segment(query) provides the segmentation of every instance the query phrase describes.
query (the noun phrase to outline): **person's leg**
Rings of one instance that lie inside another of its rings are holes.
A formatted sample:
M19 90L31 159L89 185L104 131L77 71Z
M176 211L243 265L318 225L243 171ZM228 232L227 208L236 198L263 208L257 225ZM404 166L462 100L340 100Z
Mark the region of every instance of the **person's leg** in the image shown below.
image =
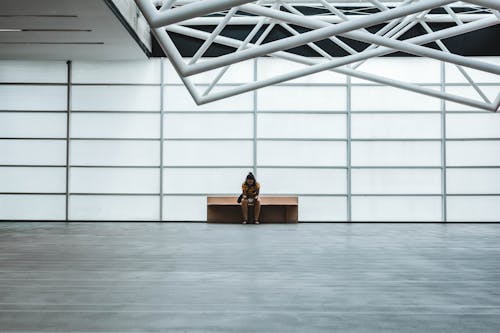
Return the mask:
M243 223L246 223L248 218L248 201L247 199L243 199L241 202L242 211L243 219Z
M257 223L259 220L261 205L260 199L256 199L254 205L254 218Z

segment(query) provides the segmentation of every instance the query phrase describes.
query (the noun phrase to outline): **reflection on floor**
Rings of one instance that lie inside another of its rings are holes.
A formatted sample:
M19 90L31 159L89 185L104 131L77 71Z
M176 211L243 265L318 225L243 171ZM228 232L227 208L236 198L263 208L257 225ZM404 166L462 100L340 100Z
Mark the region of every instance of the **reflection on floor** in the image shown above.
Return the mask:
M177 224L133 223L0 223L0 332L318 332L500 332L500 224L362 224L230 225L195 223Z

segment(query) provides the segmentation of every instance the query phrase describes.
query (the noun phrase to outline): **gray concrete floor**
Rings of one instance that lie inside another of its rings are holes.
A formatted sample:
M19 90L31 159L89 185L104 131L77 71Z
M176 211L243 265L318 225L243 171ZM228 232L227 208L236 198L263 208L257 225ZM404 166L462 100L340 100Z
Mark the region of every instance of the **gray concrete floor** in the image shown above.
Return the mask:
M328 224L260 225L116 223L0 223L0 332L335 332L500 332L500 224Z

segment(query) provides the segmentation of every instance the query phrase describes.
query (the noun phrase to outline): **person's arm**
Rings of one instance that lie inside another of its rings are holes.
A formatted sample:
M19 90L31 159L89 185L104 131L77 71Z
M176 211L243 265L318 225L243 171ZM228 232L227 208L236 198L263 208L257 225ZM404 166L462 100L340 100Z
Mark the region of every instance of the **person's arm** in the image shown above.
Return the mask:
M256 191L253 193L255 193L254 197L257 201L260 191L260 185L259 183L256 187Z
M246 193L245 184L242 184L242 198L246 199L247 198Z

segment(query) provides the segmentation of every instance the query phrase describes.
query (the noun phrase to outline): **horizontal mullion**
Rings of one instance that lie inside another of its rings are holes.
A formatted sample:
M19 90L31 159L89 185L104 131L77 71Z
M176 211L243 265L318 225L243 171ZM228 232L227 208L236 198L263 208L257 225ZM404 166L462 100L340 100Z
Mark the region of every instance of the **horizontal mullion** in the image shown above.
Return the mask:
M346 138L269 138L263 137L261 138L257 137L256 140L259 141L294 141L298 142L317 141L334 141L345 142L349 140Z
M71 110L72 115L73 114L78 113L101 114L159 114L162 112L160 111L150 111L130 110L131 111L119 110L115 111L109 110Z
M465 165L455 166L447 165L446 168L449 169L499 169L500 167L500 165L496 166L495 165L491 166L477 165Z
M446 138L446 141L500 141L500 137L496 137L498 138Z
M143 86L160 87L162 83L105 83L99 82L101 83L95 83L82 82L78 83L71 83L72 86Z
M417 166L419 165L411 166L400 166L396 165L392 166L387 165L381 166L360 165L351 165L352 170L353 169L442 169L442 166L438 165L434 166Z
M394 111L386 110L353 110L349 113L354 114L441 114L442 112L438 110L424 111L426 110L398 110Z
M37 164L33 165L23 164L22 165L18 164L2 164L4 165L0 165L0 167L5 168L21 168L25 167L34 168L66 168L66 165L47 165Z
M418 141L425 142L440 142L443 140L440 138L351 138L352 143L353 142L372 142L376 141L383 142L420 142Z
M172 165L164 164L162 169L218 169L216 168L223 169L227 169L246 168L251 168L254 166L252 165ZM165 162L168 163L168 160Z
M308 197L306 196L313 197L347 197L347 194L324 194L326 193L318 194L314 194L308 193L304 194L292 193L275 193L269 194L265 193L261 193L260 196L270 197L277 196L289 196ZM189 193L164 193L163 196L219 196L238 196L241 192L225 193L196 193L193 192Z
M496 196L500 197L500 193L448 193L445 195L450 196Z
M352 193L351 196L366 197L442 197L443 195L439 193L413 193L415 194L409 193L358 193Z
M315 109L307 110L263 110L257 109L256 112L258 114L266 113L267 114L275 113L276 114L347 114L347 111L339 110L313 110Z
M165 110L164 109L163 114L251 114L255 113L251 110L246 111L238 110L230 111L232 110L218 110L206 111L196 110L182 111L176 110L168 111L170 110Z
M70 164L69 167L72 168L115 168L130 169L135 168L154 169L159 169L160 167L159 165L155 166L144 166L124 165L74 165Z
M70 137L69 139L73 141L160 141L160 138L128 138L124 137L114 138L99 138L91 137L87 138L83 137Z
M288 165L281 165L283 166L277 165L258 165L257 163L256 167L258 168L271 169L346 169L349 167L340 165L324 166L314 166L302 165L298 166Z
M42 114L46 113L67 114L67 110L58 110L60 111L54 110L0 110L0 114L3 113L31 113Z
M48 140L53 141L62 140L66 141L66 138L64 137L0 137L0 140L38 140L36 141L43 140Z
M116 192L118 193L108 192L103 193L95 192L69 192L68 195L73 196L73 195L86 196L143 196L145 197L158 196L161 194L159 193L145 193L125 192Z
M64 195L67 193L63 192L0 192L0 195Z
M163 141L253 141L253 138L164 138Z
M0 86L11 85L33 86L66 86L69 84L66 82L56 82L50 83L52 82L0 82Z

